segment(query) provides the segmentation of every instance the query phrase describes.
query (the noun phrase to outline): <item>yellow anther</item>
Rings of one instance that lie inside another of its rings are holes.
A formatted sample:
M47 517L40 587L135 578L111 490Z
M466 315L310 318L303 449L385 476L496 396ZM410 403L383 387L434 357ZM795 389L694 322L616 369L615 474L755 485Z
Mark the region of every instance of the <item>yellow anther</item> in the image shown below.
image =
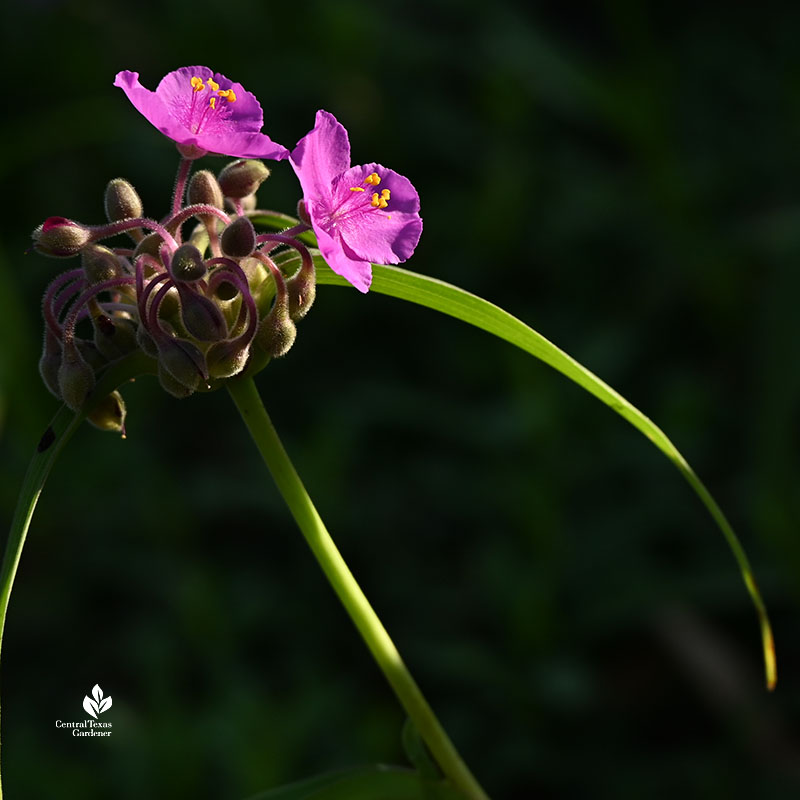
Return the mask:
M190 83L194 92L198 92L203 91L204 87L203 81L198 77L192 77Z
M215 109L216 103L216 97L211 97L209 100L209 104L212 109Z
M352 187L350 187L350 191L355 192L363 192L366 190L362 187L356 186Z
M383 189L381 192L381 198L385 200L389 200L391 195L390 190L388 189Z
M371 206L375 208L386 208L388 204L386 198L379 196L377 192L373 194L371 200Z
M217 92L218 96L225 98L230 104L236 101L236 97L235 92L231 89L226 90L220 90Z
M365 178L364 183L375 186L380 185L381 179L375 171Z
M213 79L209 78L206 82L209 87L216 93L219 89L219 84L214 81Z

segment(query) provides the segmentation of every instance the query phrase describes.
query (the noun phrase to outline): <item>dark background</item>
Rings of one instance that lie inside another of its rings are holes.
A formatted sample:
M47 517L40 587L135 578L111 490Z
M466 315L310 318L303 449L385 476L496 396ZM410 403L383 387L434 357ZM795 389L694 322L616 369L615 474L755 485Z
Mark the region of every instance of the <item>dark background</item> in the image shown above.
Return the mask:
M118 69L135 69L150 89L172 68L206 63L259 96L270 136L289 147L312 127L316 108L331 110L349 128L355 164L377 160L410 177L421 194L425 231L409 268L462 286L508 309L578 358L662 426L719 499L748 548L775 625L781 678L774 695L763 690L757 623L731 555L708 515L664 456L602 404L524 353L460 323L376 294L323 287L291 353L257 378L264 400L329 528L464 757L493 798L790 798L800 789L798 730L798 370L800 271L800 7L767 3L750 12L725 4L607 2L588 5L437 2L172 3L161 5L38 1L8 9L1 34L4 87L0 174L4 204L0 260L0 519L6 528L32 450L58 405L39 382L40 297L50 279L71 264L26 253L30 230L52 214L100 223L104 184L121 175L136 185L151 217L165 213L177 160L175 151L111 84ZM84 427L53 470L35 516L12 598L3 652L3 781L9 798L236 798L330 768L370 762L402 762L400 709L311 557L224 392L176 401L146 378L127 388L128 440ZM82 719L81 699L97 681L113 699L113 738L86 742L54 728L55 719ZM292 212L299 187L285 162L260 190L261 205Z

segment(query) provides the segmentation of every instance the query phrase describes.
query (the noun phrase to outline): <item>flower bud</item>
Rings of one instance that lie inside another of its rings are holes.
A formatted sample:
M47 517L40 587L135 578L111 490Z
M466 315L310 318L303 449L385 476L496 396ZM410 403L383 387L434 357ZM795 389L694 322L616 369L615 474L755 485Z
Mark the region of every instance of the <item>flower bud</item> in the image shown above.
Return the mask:
M49 217L45 222L33 231L34 249L43 255L62 258L77 255L91 240L92 235L90 229L78 223L62 217Z
M119 276L123 271L118 257L107 247L96 244L91 244L84 248L81 254L82 266L88 285L94 285Z
M287 304L276 301L268 314L260 322L255 338L256 344L272 357L276 358L285 355L289 350L295 341L297 332L296 327L289 314Z
M249 357L249 344L242 347L241 343L235 340L217 342L211 345L206 354L209 376L213 378L230 378L243 370Z
M189 203L193 205L197 204L210 205L223 210L224 204L223 194L216 177L208 170L201 170L193 174L188 186L187 195ZM207 220L216 219L209 215L199 215L201 219Z
M298 321L305 316L315 300L316 292L316 277L313 262L309 261L311 267L307 269L305 263L287 282L289 313L293 321Z
M100 353L109 360L115 360L137 349L137 333L133 323L127 319L119 317L110 317L104 313L92 317L94 328L94 343Z
M158 349L154 340L144 325L140 324L137 329L136 334L136 341L139 348L148 356L152 358L158 358ZM163 321L161 322L162 328L166 326Z
M192 391L198 387L201 379L208 380L208 375L203 354L197 347L187 340L167 338L158 341L159 357L159 363L176 381Z
M137 245L134 251L133 256L134 261L141 254L147 254L159 260L160 260L160 249L164 239L157 233L150 233L143 238ZM145 270L147 275L148 266Z
M70 346L65 346L61 365L58 374L59 393L66 405L74 411L79 411L95 384L95 375L93 370L80 354L74 344Z
M188 397L194 392L194 388L188 387L175 378L159 363L158 368L158 379L163 389L176 398L181 399Z
M236 199L244 198L255 193L261 184L270 175L270 171L261 161L249 159L240 159L225 166L219 175L219 184L225 197Z
M103 398L99 402L87 416L88 421L94 426L101 430L121 433L125 438L125 431L126 405L120 393L114 389L112 393Z
M141 199L132 185L127 181L121 178L116 178L109 182L105 191L104 204L106 216L109 222L113 222L133 218L139 218L143 216L143 207Z
M223 253L232 258L243 258L252 254L256 245L256 234L252 222L246 217L238 217L223 230L220 241Z
M175 250L171 258L170 269L170 273L176 281L184 281L189 282L199 280L205 276L207 269L200 252L193 244L183 244Z
M58 338L53 334L49 328L46 328L42 355L39 361L39 371L43 381L48 390L59 399L61 399L60 390L58 382L58 374L61 364L62 359L61 350L61 344Z
M181 319L186 330L193 338L203 342L219 341L227 336L227 326L221 311L213 301L185 286L178 284L181 307Z

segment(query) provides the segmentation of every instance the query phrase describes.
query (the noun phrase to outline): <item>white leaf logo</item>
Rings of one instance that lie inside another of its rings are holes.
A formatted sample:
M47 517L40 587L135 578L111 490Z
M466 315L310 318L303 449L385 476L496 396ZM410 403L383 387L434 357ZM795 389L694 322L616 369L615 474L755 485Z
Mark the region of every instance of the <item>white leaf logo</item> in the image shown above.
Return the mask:
M102 690L97 683L92 690L92 697L85 696L83 702L83 707L86 712L96 719L98 718L98 714L106 711L112 706L112 698L108 696L104 698Z

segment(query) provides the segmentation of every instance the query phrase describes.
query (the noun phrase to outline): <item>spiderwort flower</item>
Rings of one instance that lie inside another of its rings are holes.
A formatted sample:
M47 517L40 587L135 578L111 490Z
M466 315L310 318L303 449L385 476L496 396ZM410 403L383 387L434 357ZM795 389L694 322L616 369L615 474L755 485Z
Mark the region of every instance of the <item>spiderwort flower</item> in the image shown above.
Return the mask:
M421 236L422 221L419 215L419 195L408 179L376 163L351 167L349 138L345 129L330 112L321 110L317 112L315 128L300 140L289 158L302 186L308 216L317 238L321 253L333 271L341 275L362 292L367 292L372 280L371 263L396 264L410 258Z
M263 158L279 160L288 156L288 150L261 133L263 118L262 108L255 96L219 73L213 73L207 66L182 67L166 75L153 92L139 84L138 72L124 71L117 73L114 85L121 88L139 112L164 134L177 143L183 155L189 158L197 158L209 152L243 158Z

